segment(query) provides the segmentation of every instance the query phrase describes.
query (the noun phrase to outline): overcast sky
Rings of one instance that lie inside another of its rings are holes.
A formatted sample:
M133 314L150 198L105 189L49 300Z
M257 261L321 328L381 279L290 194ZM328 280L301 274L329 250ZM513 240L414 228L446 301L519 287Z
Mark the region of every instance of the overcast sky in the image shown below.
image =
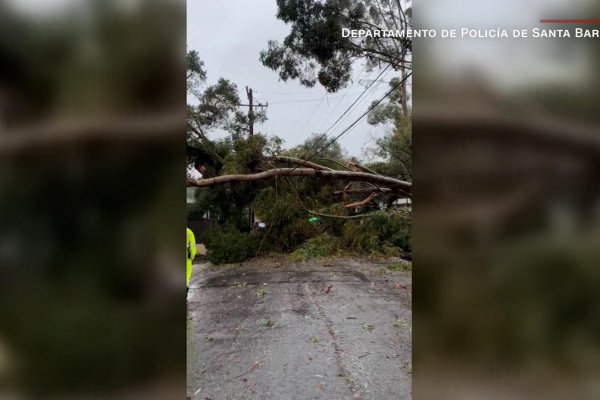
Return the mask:
M319 84L311 89L303 87L296 81L281 82L276 72L265 67L259 61L259 52L267 47L268 40L282 41L289 31L289 27L276 18L276 0L249 1L245 0L230 0L222 2L187 0L187 20L188 50L197 50L205 65L208 75L208 84L215 83L221 76L239 85L241 101L246 102L245 85L253 88L257 101L270 104L267 110L268 121L255 130L283 138L287 148L301 143L314 132L322 132L329 128L365 88L357 81L376 77L380 71L364 72L364 66L357 61L354 65L354 84L336 93L325 96L326 91ZM372 137L381 137L387 128L370 126L365 119L342 137L339 142L350 155L362 156L362 149L372 142ZM363 97L355 110L349 113L329 132L329 136L335 136L367 110L373 100L380 98L390 87L383 82L373 86L369 92ZM386 82L393 78L396 72L390 70L380 79Z

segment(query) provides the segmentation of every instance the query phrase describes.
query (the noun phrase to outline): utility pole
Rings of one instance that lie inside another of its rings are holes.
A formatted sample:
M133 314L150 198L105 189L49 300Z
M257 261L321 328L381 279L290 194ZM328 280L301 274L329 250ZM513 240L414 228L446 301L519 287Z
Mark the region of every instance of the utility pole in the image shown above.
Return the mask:
M255 120L254 105L253 90L246 85L246 92L248 100L248 104L240 104L241 107L249 107L248 114L248 128L249 136L254 136L254 124ZM254 212L250 206L249 209L249 226L251 231L254 228L255 218ZM268 107L268 103L264 105L260 103L256 105L262 109Z
M248 131L250 136L254 135L254 125L256 117L254 110L255 107L253 94L253 90L246 85L246 92L248 100L248 104L239 104L240 107L249 107L248 114ZM268 101L266 104L259 103L255 106L262 109L268 107Z
M254 122L253 101L253 90L247 86L246 87L246 91L249 103L249 110L248 114L249 124L249 135L253 136L254 132Z

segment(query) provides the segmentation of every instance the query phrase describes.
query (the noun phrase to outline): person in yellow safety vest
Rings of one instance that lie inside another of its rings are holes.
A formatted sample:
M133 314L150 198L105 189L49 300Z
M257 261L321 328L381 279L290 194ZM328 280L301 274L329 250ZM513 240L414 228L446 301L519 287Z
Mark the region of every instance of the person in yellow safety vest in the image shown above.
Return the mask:
M194 234L189 228L186 228L187 235L186 246L186 293L189 288L189 282L191 277L192 271L192 263L196 255L196 242Z

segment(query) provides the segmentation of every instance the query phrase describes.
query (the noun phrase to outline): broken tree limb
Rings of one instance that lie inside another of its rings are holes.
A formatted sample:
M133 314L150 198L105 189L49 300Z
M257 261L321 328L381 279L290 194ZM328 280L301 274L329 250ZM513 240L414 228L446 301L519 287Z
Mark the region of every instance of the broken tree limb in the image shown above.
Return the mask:
M317 212L304 208L306 212L313 215L318 216L325 218L344 219L358 219L370 217L374 215L375 213L371 213L356 215L342 216L344 215L337 215L321 213Z
M321 157L320 159L326 161L328 161L335 164L339 166L345 170L350 170L347 165L344 164L340 162L330 158L325 158Z
M198 128L192 125L188 124L188 126L192 132L196 135L197 138L201 140L205 140L207 139L205 134L202 132L201 128Z
M372 170L367 167L357 163L353 162L348 162L350 169L354 171L361 170L364 172L366 172L375 175L379 175L378 173L373 170Z
M391 188L401 189L409 193L412 186L410 182L403 181L389 177L361 172L340 171L330 170L318 170L311 168L278 168L254 174L243 174L225 175L212 178L202 179L187 178L187 185L194 187L204 187L235 182L241 182L256 181L270 179L281 176L296 177L313 177L325 179L331 179L357 181L375 183L381 184Z
M350 208L359 207L367 204L373 200L377 195L379 193L373 192L365 199L364 200L349 204L348 204L343 207L348 208Z
M346 191L352 186L353 182L349 182L344 188L342 192L343 196L343 200L346 201L347 197Z
M277 161L298 165L319 170L324 170L331 171L334 169L318 164L314 163L310 161L298 158L285 156L276 156L273 158Z
M410 197L408 193L400 189L395 190L388 188L376 187L372 187L373 188L350 189L343 191L336 191L332 194L335 196L339 196L355 194L364 194L366 195L375 192L383 193L388 194L393 193L397 193L406 195L406 197Z

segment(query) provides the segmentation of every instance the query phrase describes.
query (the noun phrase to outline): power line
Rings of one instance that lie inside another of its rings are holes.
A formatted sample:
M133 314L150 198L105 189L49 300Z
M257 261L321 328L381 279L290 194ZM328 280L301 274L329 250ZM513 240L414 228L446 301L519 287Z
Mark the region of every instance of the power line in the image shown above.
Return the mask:
M306 126L308 123L313 117L325 98L327 98L328 103L328 107L329 105L328 92L326 92L322 98L321 99L321 100L313 110L310 115L306 122L305 122L304 126ZM353 59L350 63L350 67L352 66L357 59ZM366 66L361 73L360 75L362 75L364 72L366 68ZM344 98L345 96L347 94L344 94Z
M350 110L363 96L381 77L390 67L389 63L380 73L365 89L358 97L338 118L322 135L326 135Z
M324 97L320 98L295 99L291 100L287 100L272 102L269 103L270 105L287 104L305 103L316 102L318 101L321 102L330 96L336 96L334 95L326 94ZM359 92L355 92L353 93L357 93Z
M350 126L347 128L339 135L333 140L329 142L326 146L317 151L316 153L309 157L307 157L311 149L307 149L306 153L300 158L307 160L321 154L324 150L330 146L336 141L345 133L359 122L366 115L375 107L379 104L386 98L405 81L412 73L412 72L404 78L393 88L388 92L378 101L374 104ZM357 102L369 89L385 72L389 68L389 64L379 75L363 92L329 129L331 129ZM316 142L313 146L318 147L322 141L327 138L326 133L324 133ZM293 171L299 167L295 166L292 170Z
M325 98L327 97L327 93L325 93L325 94L321 99L320 101L316 106L311 113L309 117L306 121L304 125L305 126L307 125L315 114L317 110L320 106Z
M273 105L282 104L291 104L302 103L317 102L317 101L321 102L324 100L324 96L323 98L302 99L297 99L285 101L271 102L273 103L269 103Z
M313 146L316 147L320 146L323 141L327 138L327 134L349 111L362 97L379 78L389 69L390 65L388 64L381 72L376 79L371 82L371 84L366 87L360 95L344 112L323 134L319 137ZM307 149L306 153L300 158L304 159L308 159L307 157L311 150L312 149ZM293 170L297 168L296 165Z
M370 82L371 84L366 89L365 93L365 97L364 97L357 101L355 105L351 106L350 105L349 113L345 116L340 118L338 124L343 122L350 116L352 111L356 110L357 108L367 96L368 95L374 91L377 85L376 84L381 82L382 81L378 79L376 80L371 80ZM382 73L384 74L379 76L385 77L389 71L389 70ZM366 80L364 81L368 82L370 81ZM331 128L335 127L335 125Z
M412 74L411 72L408 74L392 88L380 99L369 107L365 112L350 125L345 129L337 136L333 139L324 147L311 157L311 158L319 155L326 149L342 137L342 136L349 131L355 126L371 111L385 100L388 96L392 94L394 90L398 89Z
M293 95L312 94L311 89L307 88L307 89L303 91L287 92L272 92L256 91L256 93L272 95Z
M366 71L367 70L367 66L366 65L358 76L356 80L354 80L352 84L344 94L338 101L337 103L328 115L317 129L318 130L320 130L333 114L340 104L349 93L352 88L360 79Z

